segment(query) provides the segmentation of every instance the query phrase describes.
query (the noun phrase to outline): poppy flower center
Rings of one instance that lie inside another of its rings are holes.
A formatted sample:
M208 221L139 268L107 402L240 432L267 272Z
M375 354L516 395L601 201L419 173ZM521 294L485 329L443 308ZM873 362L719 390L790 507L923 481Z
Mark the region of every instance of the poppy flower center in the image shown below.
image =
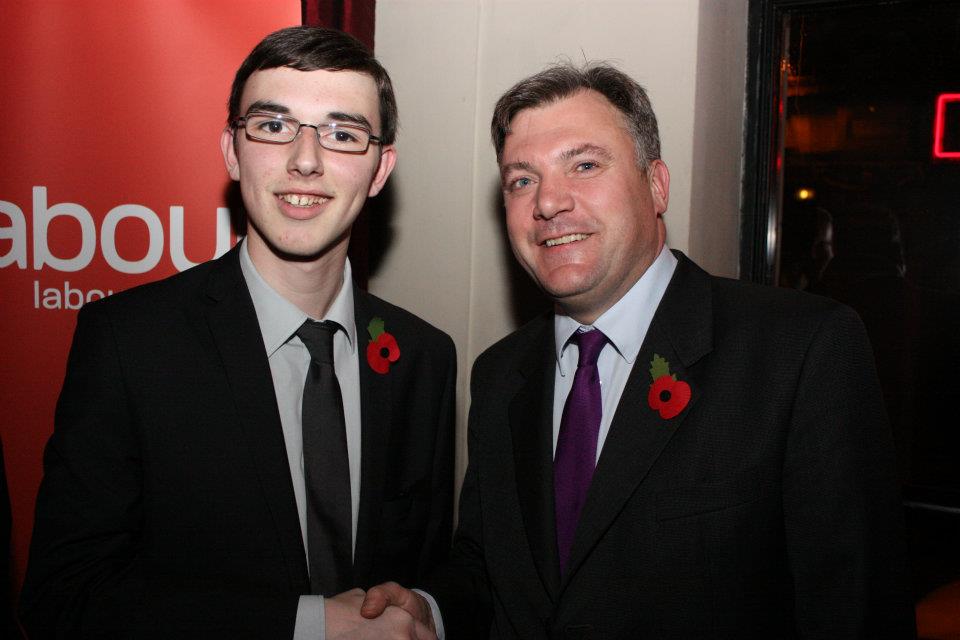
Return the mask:
M389 349L386 347L381 347L379 351L381 357L386 359L389 355Z
M669 390L665 389L660 392L659 397L662 403L663 402L667 402L669 401L671 397L671 393Z

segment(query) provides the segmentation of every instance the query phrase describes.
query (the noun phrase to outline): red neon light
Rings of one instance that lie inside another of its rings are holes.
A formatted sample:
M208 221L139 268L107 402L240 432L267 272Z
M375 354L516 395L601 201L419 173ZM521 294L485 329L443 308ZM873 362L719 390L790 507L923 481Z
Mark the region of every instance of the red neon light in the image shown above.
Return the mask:
M935 116L934 129L934 140L933 157L941 159L960 159L960 150L954 151L945 151L943 148L943 139L945 124L947 104L953 102L960 102L960 93L945 93L938 96Z

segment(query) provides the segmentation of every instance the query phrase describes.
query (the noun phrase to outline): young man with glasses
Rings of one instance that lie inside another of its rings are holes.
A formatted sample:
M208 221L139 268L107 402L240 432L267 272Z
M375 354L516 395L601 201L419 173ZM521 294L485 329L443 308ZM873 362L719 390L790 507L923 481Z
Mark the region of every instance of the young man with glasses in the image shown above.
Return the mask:
M262 40L236 73L221 144L228 172L239 183L246 212L246 238L225 256L163 281L119 294L81 309L46 462L22 606L24 623L36 637L77 637L426 638L432 635L400 608L387 619L367 621L359 617L360 589L387 579L414 582L447 553L452 519L455 353L449 337L414 316L354 287L347 252L352 225L365 201L380 192L395 164L396 105L388 74L359 42L335 30L294 26Z

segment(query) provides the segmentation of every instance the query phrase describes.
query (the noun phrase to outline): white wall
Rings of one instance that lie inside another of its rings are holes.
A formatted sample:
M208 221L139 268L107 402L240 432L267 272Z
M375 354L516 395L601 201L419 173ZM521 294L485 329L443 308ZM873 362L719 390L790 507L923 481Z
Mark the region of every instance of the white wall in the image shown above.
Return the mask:
M496 99L515 82L564 56L573 61L608 60L645 85L659 119L663 157L671 171L671 197L666 219L669 246L686 252L714 273L736 276L738 257L740 165L745 71L747 0L381 0L377 4L376 53L393 78L400 108L399 162L390 187L391 219L371 220L372 226L390 225L392 240L369 283L372 292L411 310L448 332L456 342L460 366L459 429L465 430L469 366L480 352L524 321L542 301L514 262L505 242L495 157L489 138L489 122ZM459 464L461 475L465 459L465 444L460 437Z
M712 274L737 278L739 265L740 207L745 101L746 52L747 48L747 0L700 0L696 78L696 100L690 172L692 185L689 212L688 254Z

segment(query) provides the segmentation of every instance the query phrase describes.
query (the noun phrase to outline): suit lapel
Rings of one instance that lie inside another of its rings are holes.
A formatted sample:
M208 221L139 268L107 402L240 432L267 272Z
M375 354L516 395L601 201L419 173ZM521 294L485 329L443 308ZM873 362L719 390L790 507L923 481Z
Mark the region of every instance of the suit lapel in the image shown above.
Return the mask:
M549 597L555 601L558 594L560 580L556 540L552 448L553 393L555 364L553 340L552 315L548 325L543 328L540 339L526 354L518 371L523 380L509 407L509 420L511 430L518 497L529 544L539 576Z
M217 348L231 389L239 420L237 427L251 457L251 463L259 478L266 501L278 532L280 547L288 572L291 585L298 589L308 581L302 537L273 383L256 314L239 266L239 245L213 265L207 284L205 313L208 326Z
M666 445L681 426L702 392L688 368L712 349L712 317L708 276L679 253L680 260L670 284L655 314L625 387L599 460L576 532L564 585L569 581L647 475ZM648 395L652 380L650 366L655 354L667 360L676 379L687 382L691 388L691 397L683 411L674 417L665 419L649 405Z
M375 313L371 307L369 296L355 287L354 292L355 317L360 377L361 429L361 472L360 493L354 573L355 580L362 582L363 576L371 575L379 516L383 499L383 488L386 484L387 450L390 435L393 376L377 374L366 362L366 349L369 337L367 328Z

